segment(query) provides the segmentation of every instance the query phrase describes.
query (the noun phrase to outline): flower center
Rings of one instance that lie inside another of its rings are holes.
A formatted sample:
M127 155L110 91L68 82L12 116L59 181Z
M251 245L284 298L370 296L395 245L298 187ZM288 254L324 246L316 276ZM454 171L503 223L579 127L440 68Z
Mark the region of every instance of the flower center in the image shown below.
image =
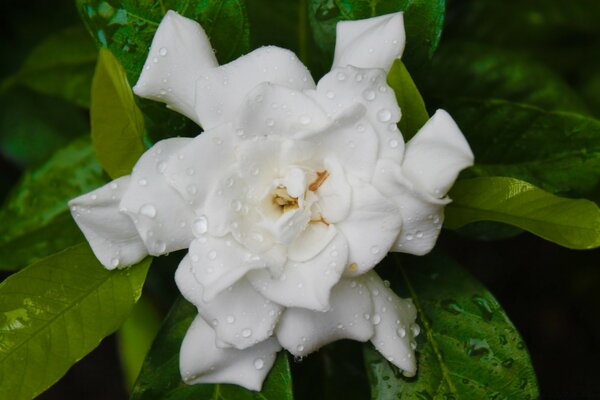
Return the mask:
M281 212L284 213L291 210L299 208L298 198L290 195L286 187L282 185L278 185L273 192L272 199L273 204L279 207Z

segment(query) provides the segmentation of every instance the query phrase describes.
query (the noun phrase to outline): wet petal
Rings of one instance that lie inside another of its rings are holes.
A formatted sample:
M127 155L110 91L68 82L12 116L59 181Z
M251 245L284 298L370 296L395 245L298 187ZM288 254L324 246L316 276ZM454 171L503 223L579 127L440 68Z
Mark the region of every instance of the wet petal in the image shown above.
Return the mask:
M130 176L123 176L100 188L71 200L69 204L74 220L82 231L99 261L108 269L135 264L143 259L148 253L146 248L138 233L132 220L125 214L119 212L119 204L123 195L129 186L131 180Z
M302 308L288 308L282 316L276 331L277 338L283 347L296 356L302 356L312 353L327 344L340 339L351 339L361 341L366 341L372 337L374 330L371 321L371 316L373 312L373 307L369 291L359 280L349 279L342 279L337 285L332 288L330 301L331 307L327 312L309 310Z
M276 339L269 339L243 350L232 348L216 348L215 343L215 331L198 315L192 323L183 340L180 352L180 369L183 381L188 384L213 383L230 383L242 386L250 390L259 391L266 376L273 365L277 353L281 348Z
M287 307L299 307L322 311L329 309L329 297L331 288L337 283L346 265L348 254L348 249L344 237L338 234L331 241L320 253L310 260L303 262L288 261L282 274L277 278L272 278L267 270L255 270L248 273L247 277L257 291L270 300Z
M161 22L154 36L145 65L136 85L132 88L138 96L165 103L172 109L179 112L198 123L194 107L195 99L195 82L200 75L202 70L219 66L205 32L197 22L184 17L173 11L168 11Z
M329 223L336 223L345 219L350 210L352 199L352 190L346 179L342 165L335 159L325 159L324 166L329 175L325 181L321 184L316 192L319 197L319 206L322 217Z
M377 68L389 71L394 60L401 57L405 43L403 12L398 12L368 19L349 21L340 21L336 27L336 43L333 67L351 65L363 68Z
M420 330L416 324L416 309L410 300L406 300L399 297L386 285L376 273L371 272L363 278L364 284L369 288L374 308L374 313L371 318L376 331L371 339L371 341L378 351L389 361L402 370L405 376L414 376L416 372L416 361L414 353L416 346L414 339Z
M227 64L214 69L203 70L196 84L196 110L198 119L205 130L229 121L239 110L246 97L251 90L262 82L268 82L298 90L314 88L314 82L307 69L291 51L272 46L257 49Z
M283 307L268 300L258 293L247 280L243 278L233 285L219 294L211 301L203 301L203 286L197 282L192 270L192 264L187 255L180 264L175 275L175 280L179 289L184 297L196 306L203 319L210 322L219 340L238 349L243 349L265 340L271 336L281 314Z

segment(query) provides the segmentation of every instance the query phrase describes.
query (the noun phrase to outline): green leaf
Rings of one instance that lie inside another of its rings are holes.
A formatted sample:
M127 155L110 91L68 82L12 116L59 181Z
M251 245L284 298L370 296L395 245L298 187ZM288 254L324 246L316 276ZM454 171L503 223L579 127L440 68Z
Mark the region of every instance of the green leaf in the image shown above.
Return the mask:
M150 258L126 270L107 271L98 261L87 244L81 244L40 261L7 278L0 286L0 381L0 398L20 400L33 398L54 383L76 362L96 347L103 338L119 328L140 296L145 277L150 263Z
M366 365L371 385L371 398L379 400L396 399L535 399L539 396L534 372L523 340L495 298L476 280L454 262L436 253L423 257L402 257L403 263L398 263L399 256L386 261L399 272L397 281L403 290L394 289L412 298L417 309L421 333L417 340L418 370L415 378L404 378L401 373L369 345L365 346Z
M335 26L338 21L362 19L391 13L404 10L404 17L407 39L406 48L403 59L411 71L419 70L426 64L433 54L439 42L443 26L445 11L445 0L309 0L309 19L315 40L328 59L332 60L335 43Z
M92 86L91 113L91 136L98 160L104 168L113 179L130 173L134 165L144 152L145 148L143 141L144 127L142 114L136 105L124 71L110 51L101 48L99 55Z
M97 53L94 43L80 26L68 28L48 37L32 50L18 72L4 84L21 84L41 93L60 97L79 106L89 107L90 89Z
M70 216L67 203L70 199L103 185L107 181L95 157L94 152L88 138L81 138L55 153L46 163L39 167L26 172L0 210L0 218L3 222L0 226L0 269L9 270L19 269L33 262L84 240L83 236Z
M173 10L200 23L208 35L220 63L226 63L249 51L249 27L246 11L246 2L242 0L164 0L150 4L146 1L138 0L118 0L109 2L97 0L77 0L77 7L88 30L100 46L109 48L123 66L131 83L136 83L146 58L148 50L155 32L162 18L168 10ZM147 126L151 136L156 139L177 136L189 136L198 133L198 126L186 118L167 109L162 105L149 101L140 101L140 106L148 120Z
M443 43L432 60L432 67L419 81L423 83L421 89L431 97L441 98L451 103L458 97L483 100L494 98L536 106L549 111L556 110L589 113L589 109L575 91L557 74L545 65L526 55L513 51L495 48L485 45L454 41Z
M457 98L445 105L463 131L475 155L476 166L466 172L471 176L508 176L530 182L549 192L576 197L584 196L595 188L600 182L600 121L595 119L568 112L548 111L535 107L498 100L489 100L485 101Z
M164 399L174 400L179 399L258 400L292 400L292 385L288 361L284 352L280 353L260 392L253 392L236 385L226 384L211 384L187 385L182 382L179 370L179 350L184 336L191 323L198 313L195 307L180 297L172 307L157 336L143 365L142 370L132 392L131 400Z
M0 94L0 110L0 150L7 159L22 167L32 166L43 162L51 156L53 152L59 149L75 138L89 131L89 127L87 117L82 109L66 102L63 100L34 92L25 87L14 87Z
M446 208L445 227L456 228L475 221L493 221L511 224L562 246L574 249L590 249L600 246L600 210L596 204L587 200L562 198L548 193L526 182L504 177L484 177L457 181L448 195L454 200Z
M132 388L138 376L147 353L160 327L161 323L157 310L153 306L150 300L143 295L133 308L133 311L118 332L118 347L126 382L128 388Z
M405 66L400 60L396 60L392 66L388 74L387 79L389 85L394 90L397 101L402 113L402 117L398 125L404 139L406 141L413 137L429 118L424 102L415 84Z

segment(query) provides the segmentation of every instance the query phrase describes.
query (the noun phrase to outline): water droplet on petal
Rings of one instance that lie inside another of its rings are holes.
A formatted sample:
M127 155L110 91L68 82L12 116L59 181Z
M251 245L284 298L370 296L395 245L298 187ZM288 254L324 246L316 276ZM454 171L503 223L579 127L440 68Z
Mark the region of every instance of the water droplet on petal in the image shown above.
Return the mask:
M303 116L300 116L299 120L302 125L307 125L311 122L311 118L310 117L306 115L301 115Z
M272 118L267 118L265 121L266 125L270 127L274 126L275 122Z
M151 204L146 204L141 207L139 213L150 218L154 218L155 217L157 212L155 207Z
M327 98L332 99L335 97L335 93L332 91L328 91L326 94Z
M390 120L392 115L390 111L387 109L382 109L378 112L377 116L380 122L386 122Z
M165 47L163 47L159 49L159 55L163 57L167 55L168 51Z
M375 99L376 95L374 91L370 89L365 89L367 90L363 91L363 96L367 101L371 101Z
M397 331L397 333L400 338L404 338L406 335L406 329L401 327Z
M372 320L373 325L378 325L381 321L381 316L378 314L374 314Z
M241 335L245 338L247 338L251 336L252 334L252 330L248 328L247 328L243 330L242 329Z
M336 76L338 81L344 81L346 79L346 75L342 72L338 72Z
M242 206L241 202L238 200L233 200L231 203L231 207L234 211L239 212L241 210Z
M372 254L376 254L379 253L380 249L378 246L372 246L371 248L371 252Z
M226 319L229 324L231 324L235 322L235 317L231 315L229 317L228 315Z
M167 168L167 166L166 162L162 161L157 164L157 172L161 174L164 173Z
M111 266L114 268L118 267L120 263L120 262L119 258L113 258L111 261Z
M304 350L304 346L302 345L298 345L296 348L298 352L303 352Z
M264 360L262 358L258 358L254 360L254 367L258 370L259 370L263 369L264 365Z
M138 184L141 186L146 186L148 182L147 181L147 180L143 178L138 180Z
M208 221L207 217L203 215L204 216L201 216L193 222L192 229L193 234L197 237L203 235L207 232L208 228Z
M399 144L398 140L394 139L390 139L389 142L390 147L393 148L397 148Z
M215 260L217 256L217 252L214 250L210 250L207 255L207 258L210 260Z

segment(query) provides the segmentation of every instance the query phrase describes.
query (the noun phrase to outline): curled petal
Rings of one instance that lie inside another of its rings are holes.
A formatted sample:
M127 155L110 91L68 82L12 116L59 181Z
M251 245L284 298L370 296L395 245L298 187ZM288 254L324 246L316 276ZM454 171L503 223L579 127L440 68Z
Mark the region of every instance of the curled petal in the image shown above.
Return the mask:
M308 310L303 308L288 308L282 316L276 331L277 338L283 347L296 356L302 356L312 353L327 344L340 339L351 339L361 341L366 341L371 338L374 332L371 318L373 307L369 291L362 283L360 279L342 279L331 291L331 308L325 312Z
M165 103L170 108L184 115L198 123L194 107L195 97L195 85L193 84L200 75L202 70L219 66L205 32L197 22L184 17L173 11L168 11L161 22L154 36L145 65L136 85L132 88L138 96Z
M249 136L261 136L267 134L274 134L289 137L301 138L321 129L327 125L329 121L321 107L310 97L303 92L269 82L265 82L260 84L248 93L245 102L241 108L237 125Z
M132 220L125 214L119 212L119 204L123 195L129 186L131 180L130 176L123 176L96 190L71 200L69 204L74 220L82 231L99 261L108 269L135 264L143 259L148 253L147 249L139 235Z
M192 270L192 264L187 255L179 265L175 277L177 285L183 296L197 307L199 313L205 321L209 321L213 327L218 340L228 346L233 346L238 349L242 349L252 346L269 338L272 334L282 311L282 307L268 300L258 293L247 280L242 278L236 283L216 296L213 300L206 302L203 298L203 287L196 280Z
M243 350L232 348L216 348L215 343L215 331L198 315L189 328L182 343L180 354L180 369L183 381L188 384L211 383L230 383L242 386L250 390L259 391L266 376L273 365L277 353L281 348L276 339L269 339Z
M415 191L411 182L402 175L402 167L388 160L380 160L376 169L373 181L373 185L379 189L383 194L394 201L398 207L403 218L403 223L401 231L392 247L391 251L402 252L417 255L427 254L434 246L439 235L444 220L444 206L450 201L446 199L438 199L423 193Z
M407 144L405 158L402 165L404 175L427 193L437 198L443 197L450 188L461 170L473 164L474 156L465 138L451 116L445 110L438 110Z
M348 276L354 276L362 274L371 269L384 258L394 242L402 225L402 218L395 203L383 195L372 185L355 178L349 176L349 182L352 188L352 204L348 217L336 225L347 239L349 248L348 268L344 274Z
M370 291L375 313L371 316L375 331L371 341L378 351L389 361L402 370L405 376L414 376L416 372L416 360L413 352L416 347L414 339L419 332L419 327L415 324L416 318L416 309L410 300L406 300L399 297L386 285L376 273L371 272L364 277L363 281Z
M260 83L268 82L298 90L315 88L314 82L307 69L291 51L272 46L257 49L225 65L212 69L203 70L196 83L196 108L197 118L205 130L209 129L231 120L231 116L235 115L249 92ZM189 80L187 84L193 84Z
M161 141L143 155L135 166L131 176L131 182L120 203L120 210L130 216L136 227L150 254L156 256L188 247L193 238L192 230L190 224L195 218L193 210L167 181L161 172L163 160L189 143L192 139L180 138L174 138Z
M272 278L267 270L257 270L249 272L247 277L257 291L270 300L287 307L299 307L323 311L329 309L329 302L330 290L338 281L346 265L348 254L348 247L343 236L338 233L321 252L312 259L302 262L288 261L281 275L277 278Z
M316 192L319 197L319 204L321 215L329 223L334 224L343 220L346 218L350 210L352 198L352 190L346 179L344 171L342 166L337 159L332 158L330 159L325 159L324 164L325 170L330 174L327 178L319 187Z
M389 71L394 60L401 57L405 44L405 34L402 11L377 17L360 20L338 22L336 29L336 43L333 67L343 67L349 65L364 68L377 68Z

